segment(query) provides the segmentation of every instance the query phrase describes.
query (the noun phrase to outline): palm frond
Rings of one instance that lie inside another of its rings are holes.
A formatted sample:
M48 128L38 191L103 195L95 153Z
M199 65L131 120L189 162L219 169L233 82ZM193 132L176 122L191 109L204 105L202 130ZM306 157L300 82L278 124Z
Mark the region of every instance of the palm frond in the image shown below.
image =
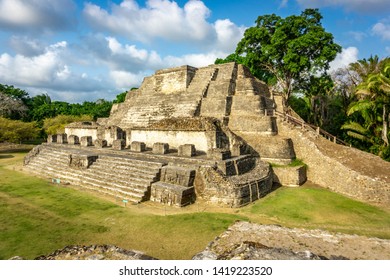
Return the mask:
M347 134L348 135L353 138L363 141L367 142L371 142L372 144L372 140L367 137L363 135L352 131L348 131Z
M346 130L351 130L357 132L361 134L365 134L369 131L360 124L356 122L350 122L346 124L344 124L341 128L341 129Z
M374 107L374 103L370 100L360 100L360 101L352 103L349 108L347 112L348 117L349 116L356 112L363 112L367 110L371 109Z

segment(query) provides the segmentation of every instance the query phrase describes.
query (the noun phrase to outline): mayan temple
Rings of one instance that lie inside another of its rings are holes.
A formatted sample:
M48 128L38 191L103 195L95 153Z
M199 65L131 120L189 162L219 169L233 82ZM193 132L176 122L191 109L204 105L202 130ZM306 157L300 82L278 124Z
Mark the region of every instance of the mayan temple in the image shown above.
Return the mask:
M198 68L187 66L156 71L154 75L145 78L139 89L129 92L124 102L113 106L109 118L99 119L95 122L74 123L67 126L64 134L49 135L47 142L34 148L25 159L25 169L40 176L94 190L129 202L138 203L149 200L170 205L185 206L199 199L213 204L230 207L239 207L255 201L273 190L275 185L299 186L306 181L306 166L288 166L296 157L296 147L306 161L306 147L311 150L311 145L300 145L301 136L291 139L289 129L281 117L276 114L277 110L282 111L280 97L271 95L266 84L253 77L245 66L232 63ZM308 166L314 181L317 177L316 169L321 162ZM270 163L278 164L272 167Z

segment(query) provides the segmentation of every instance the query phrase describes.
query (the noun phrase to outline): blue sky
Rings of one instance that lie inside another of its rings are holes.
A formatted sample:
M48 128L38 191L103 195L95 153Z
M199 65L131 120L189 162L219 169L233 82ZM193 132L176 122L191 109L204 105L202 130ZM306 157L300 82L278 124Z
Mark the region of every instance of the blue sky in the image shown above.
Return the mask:
M253 25L259 15L274 13L284 17L294 14L299 14L306 8L319 8L323 17L322 22L327 31L333 34L336 42L342 46L343 50L332 64L332 69L336 69L359 59L367 58L372 54L382 58L390 55L390 0L241 0L237 1L211 0L150 0L146 1L134 0L95 0L85 1L63 0L0 0L0 83L11 85L24 89L32 95L47 93L55 100L71 102L94 101L100 98L111 100L121 92L140 85L144 77L152 74L158 69L184 65L200 67L211 64L219 57L224 57L233 52L245 29Z

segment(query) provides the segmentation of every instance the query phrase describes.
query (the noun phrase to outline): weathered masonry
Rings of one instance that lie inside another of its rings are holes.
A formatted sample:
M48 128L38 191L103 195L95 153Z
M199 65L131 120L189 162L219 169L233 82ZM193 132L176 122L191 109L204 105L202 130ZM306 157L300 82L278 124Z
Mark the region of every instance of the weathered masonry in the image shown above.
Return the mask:
M296 157L291 139L282 137L278 133L276 118L266 113L275 109L275 102L266 85L252 76L244 66L233 63L198 68L187 66L157 71L154 75L145 78L139 89L128 93L125 102L113 106L110 117L92 122L73 123L66 127L65 134L49 136L47 143L36 147L25 159L25 168L40 175L89 188L106 194L137 203L148 200L179 206L183 206L200 199L223 206L236 207L248 204L272 191L273 182L300 185L306 180L305 169L275 173L269 163L288 164ZM256 148L245 139L256 140ZM285 177L290 182L283 182Z

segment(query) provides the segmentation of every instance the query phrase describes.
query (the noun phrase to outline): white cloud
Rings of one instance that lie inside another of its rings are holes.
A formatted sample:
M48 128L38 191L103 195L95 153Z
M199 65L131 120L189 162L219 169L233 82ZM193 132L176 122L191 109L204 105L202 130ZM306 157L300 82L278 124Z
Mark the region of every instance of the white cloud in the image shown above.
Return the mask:
M63 30L74 24L75 6L72 0L63 0L59 1L45 0L0 0L0 27L8 29L24 31L27 29L31 31L52 30Z
M47 46L42 53L35 56L26 56L19 54L13 56L7 53L0 54L0 80L5 81L10 84L23 88L29 88L32 94L36 93L49 92L49 94L55 93L55 97L66 101L69 97L67 93L72 92L76 99L73 101L82 101L80 93L92 92L99 90L108 89L114 85L107 80L99 80L95 77L89 77L83 73L79 74L72 71L72 67L66 63L68 54L68 45L66 41L63 41Z
M242 38L246 28L244 27L239 27L237 26L232 22L228 19L224 19L226 20L217 20L214 25L215 31L217 35L217 48L220 50L226 51L226 52L230 53L234 51L237 44L241 39Z
M18 54L13 57L7 53L3 53L0 57L0 74L1 80L6 80L10 83L22 84L31 86L36 85L40 85L43 83L49 83L54 78L53 73L61 72L65 66L58 58L58 55L61 50L66 47L66 42L60 42L58 43L47 47L45 53L32 57L28 57Z
M342 68L348 66L349 64L358 60L358 56L359 50L355 47L349 47L345 49L342 49L342 52L337 55L335 59L335 60L330 63L330 70L333 71L337 70L338 68Z
M366 39L367 35L367 34L363 32L354 31L350 31L349 34L358 42L362 42L365 37Z
M230 54L222 51L211 51L207 53L187 54L180 56L162 56L155 51L139 48L135 45L121 43L116 37L105 37L101 34L84 38L83 45L69 45L65 40L46 46L40 41L25 42L25 54L20 53L15 55L4 53L0 55L0 80L27 90L32 95L46 92L55 100L62 100L70 102L81 102L85 100L95 100L102 97L110 101L119 93L132 87L140 86L143 78L152 74L154 70L184 65L200 67L214 63L216 58L226 56ZM37 50L36 54L29 52L30 48ZM18 43L22 38L15 38Z
M117 70L112 70L114 71L110 71L110 76L113 80L117 88L128 89L132 88L131 87L140 85L142 81L145 76L145 73L143 73L135 74L130 72Z
M282 0L279 6L279 8L283 8L287 7L288 1L289 0Z
M388 20L383 20L383 21L378 23L373 26L372 30L374 34L379 36L384 40L390 40L390 21Z
M42 43L35 39L31 39L26 36L12 36L9 41L9 44L13 50L13 51L24 56L30 57L39 55L44 53L45 49L45 47Z
M148 0L145 7L140 7L135 0L124 0L118 5L112 3L111 11L107 11L96 5L91 3L85 4L84 11L84 16L92 27L100 31L107 31L115 34L124 36L130 39L146 42L161 38L171 42L197 43L204 46L214 47L217 45L232 50L241 38L245 29L246 28L237 26L229 20L217 20L214 24L207 21L210 11L201 0L190 0L183 7L179 7L175 1L161 0Z
M362 13L386 13L390 11L389 0L296 0L300 5L306 8L310 7L311 8L315 8L333 6L339 6L343 7L346 11L354 11Z
M203 67L208 65L213 64L217 57L218 58L225 57L229 54L228 53L218 52L208 52L210 53L196 54L190 54L184 55L180 57L170 56L164 57L163 62L165 66L164 68L185 65L189 65L195 67Z

